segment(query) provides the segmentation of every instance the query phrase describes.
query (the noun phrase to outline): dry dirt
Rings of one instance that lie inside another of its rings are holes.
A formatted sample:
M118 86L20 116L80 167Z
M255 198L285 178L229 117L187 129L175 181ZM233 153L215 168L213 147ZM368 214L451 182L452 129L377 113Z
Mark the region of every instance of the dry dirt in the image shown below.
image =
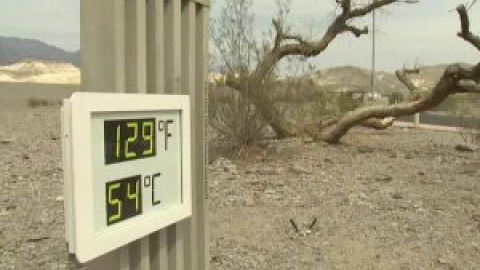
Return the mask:
M456 133L393 128L387 131L375 131L355 130L346 137L343 144L336 146L308 143L299 140L269 141L264 147L246 150L238 157L216 159L208 168L208 195L211 269L356 269L480 269L480 152L459 152L453 149L462 138ZM64 230L61 157L59 107L23 108L4 110L0 107L0 269L73 269L68 260L64 238ZM290 219L298 225L298 233L293 229Z

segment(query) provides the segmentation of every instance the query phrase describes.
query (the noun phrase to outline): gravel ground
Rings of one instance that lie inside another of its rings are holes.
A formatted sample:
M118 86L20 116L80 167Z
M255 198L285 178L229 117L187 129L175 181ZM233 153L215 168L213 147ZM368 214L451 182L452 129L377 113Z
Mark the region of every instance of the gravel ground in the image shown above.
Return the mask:
M343 144L337 146L309 143L298 140L269 141L265 146L244 150L240 156L216 159L208 168L208 204L210 211L211 269L388 269L480 269L480 152L459 152L454 149L462 138L456 133L394 128L386 131L355 130L346 137ZM60 123L58 106L29 109L21 108L0 113L0 269L74 269L69 265L64 236L62 173L60 161L61 149L59 137ZM299 228L297 232L291 221Z

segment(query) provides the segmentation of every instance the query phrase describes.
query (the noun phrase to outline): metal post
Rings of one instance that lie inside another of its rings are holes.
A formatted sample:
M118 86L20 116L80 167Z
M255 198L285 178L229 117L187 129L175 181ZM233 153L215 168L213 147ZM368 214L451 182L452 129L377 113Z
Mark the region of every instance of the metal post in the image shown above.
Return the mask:
M375 72L376 68L375 64L376 60L376 12L374 9L372 12L372 53L371 58L372 56L371 63L371 87L370 91L371 91L370 99L373 99L375 91Z
M208 250L204 179L205 175L204 97L206 73L209 0L81 0L81 41L82 91L97 92L166 93L184 94L191 96L192 130L192 170L193 214L191 218L171 226L110 253L89 263L80 268L86 270L132 269L139 270L201 270L208 269Z

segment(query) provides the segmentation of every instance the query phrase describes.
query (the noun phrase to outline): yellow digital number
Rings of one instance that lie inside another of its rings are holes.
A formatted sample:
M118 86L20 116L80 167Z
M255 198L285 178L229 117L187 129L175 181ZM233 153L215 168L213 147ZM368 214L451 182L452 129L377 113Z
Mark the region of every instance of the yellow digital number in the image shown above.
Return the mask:
M133 128L134 132L133 131L133 136L128 138L127 139L125 146L125 157L128 158L132 158L136 157L136 152L130 152L129 149L129 144L133 143L137 140L138 134L138 123L136 122L131 122L126 124L128 128Z
M108 203L113 206L117 206L117 214L113 215L111 215L108 219L109 223L114 222L120 219L121 219L122 202L117 198L112 198L112 194L115 189L119 189L120 187L120 183L115 184L111 185L108 188Z
M154 144L153 137L153 124L155 123L151 122L145 122L143 125L142 130L142 134L143 140L148 141L149 141L149 148L143 151L143 155L149 155L153 153L153 142ZM148 130L148 134L147 132L146 130Z
M140 181L136 181L135 187L136 185L135 193L132 194L130 188L130 183L128 183L127 188L127 195L128 199L133 200L135 200L136 210L138 213L139 205L139 193L140 189L139 185Z
M120 141L121 131L121 127L122 126L118 125L116 131L116 157L119 158L120 158Z

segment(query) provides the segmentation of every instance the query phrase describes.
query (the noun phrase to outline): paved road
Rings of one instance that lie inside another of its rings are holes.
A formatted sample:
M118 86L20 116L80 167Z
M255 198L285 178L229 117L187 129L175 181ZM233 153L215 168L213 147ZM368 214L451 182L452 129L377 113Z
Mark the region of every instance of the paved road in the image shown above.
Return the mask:
M424 124L442 126L455 127L460 126L463 122L463 124L474 121L479 121L479 119L461 119L457 117L436 114L431 112L425 112L420 114L420 123ZM414 117L412 116L407 116L405 117L401 117L397 120L399 121L406 122L413 122Z

